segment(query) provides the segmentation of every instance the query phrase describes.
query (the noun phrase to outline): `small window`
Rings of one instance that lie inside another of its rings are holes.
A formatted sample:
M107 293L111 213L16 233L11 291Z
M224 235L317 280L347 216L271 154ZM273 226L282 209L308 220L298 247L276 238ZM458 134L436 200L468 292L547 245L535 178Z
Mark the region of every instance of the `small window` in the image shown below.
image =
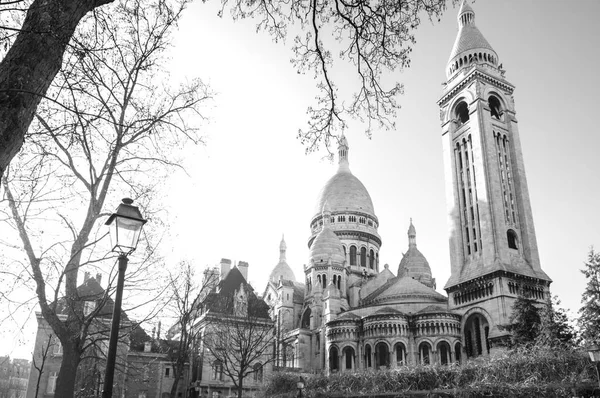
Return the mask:
M455 113L457 121L458 119L459 125L461 125L469 121L469 111L467 103L465 101L461 101L456 108Z
M47 393L50 394L54 394L56 389L57 372L50 372L50 374L48 378Z
M223 370L223 366L221 361L217 360L213 362L212 367L212 379L215 380L222 380Z
M515 231L511 229L510 228L507 232L508 247L512 249L514 249L518 250L518 237Z
M169 378L170 376L170 368L166 367L168 368L165 368L165 378Z

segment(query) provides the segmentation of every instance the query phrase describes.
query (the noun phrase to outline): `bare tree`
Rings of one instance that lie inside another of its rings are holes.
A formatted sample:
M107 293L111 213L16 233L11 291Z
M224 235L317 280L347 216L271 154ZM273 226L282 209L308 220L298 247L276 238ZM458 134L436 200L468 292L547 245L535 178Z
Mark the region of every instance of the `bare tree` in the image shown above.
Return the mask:
M268 314L268 306L261 299L257 298L247 284L241 284L229 300L218 299L222 302L216 306L212 305L210 296L206 305L208 309L201 322L202 336L204 346L215 360L216 365L225 375L231 379L237 391L238 398L242 397L245 378L251 374L261 375L265 366L273 361L272 351L274 339L274 326Z
M169 283L171 310L175 323L172 328L175 335L171 345L170 357L173 365L173 382L170 394L171 398L176 398L179 381L184 373L186 363L190 363L194 356L199 330L195 325L201 313L201 304L218 281L217 275L213 273L205 273L205 277L198 284L193 264L187 261L179 263L179 272L175 275L169 275Z
M154 193L161 180L177 163L173 149L190 142L201 142L198 127L201 121L200 106L209 96L207 89L200 81L192 81L176 88L167 85L168 74L162 68L163 55L170 43L170 36L188 1L122 0L110 10L100 8L91 16L85 17L66 52L63 67L42 102L27 140L27 149L18 156L16 164L3 175L4 195L3 212L6 220L18 233L42 314L63 346L63 359L56 386L56 396L72 398L79 363L88 341L90 326L103 305L87 314L77 288L79 268L114 270L107 252L102 225L106 203L116 204L115 190L129 191L145 209L145 214L157 224L160 219L149 204L156 201ZM142 262L156 257L151 245L141 252ZM129 275L131 286L140 280L142 274L134 269ZM67 315L65 322L58 317L60 313Z
M36 363L36 359L34 355L32 363L33 368L37 370L38 374L36 381L36 385L34 398L38 398L39 389L44 367L50 348L53 346L52 341L52 335L48 335L48 339L45 343L41 348L40 352L41 354L40 359L41 359L40 363Z
M293 49L295 66L299 73L312 72L316 77L318 94L314 105L308 108L308 127L299 131L298 136L308 152L318 150L322 145L329 151L332 139L347 127L347 116L357 117L367 122L366 134L370 136L373 123L382 128L393 128L395 111L398 107L397 96L404 91L400 83L385 84L385 77L410 66L410 55L415 41L414 32L421 22L421 18L438 19L445 8L446 0L408 0L398 1L336 0L332 1L316 0L273 1L255 0L222 0L221 16L226 9L236 18L256 17L258 28L268 31L276 41L289 37L288 30L295 25L300 27L301 33L295 35ZM80 19L91 10L114 0L57 0L51 2L36 0L28 7L27 1L21 7L28 12L22 27L0 26L0 32L16 30L20 32L0 66L0 166L0 177L22 145L26 132L40 101L60 67L62 57ZM354 70L353 95L346 98L338 92L338 80L347 73L336 72L337 64L350 65ZM14 8L13 1L0 3L0 12ZM115 17L122 11L116 6L110 10ZM5 41L0 34L0 45L9 43ZM167 0L157 0L159 4L166 4Z
M57 0L53 1L37 0L29 2L15 0L0 2L0 12L18 11L27 10L22 27L0 26L2 32L19 32L0 65L0 179L12 159L21 148L27 131L39 104L61 67L63 56L79 22L89 12L114 0ZM1 43L7 46L11 35L0 35Z

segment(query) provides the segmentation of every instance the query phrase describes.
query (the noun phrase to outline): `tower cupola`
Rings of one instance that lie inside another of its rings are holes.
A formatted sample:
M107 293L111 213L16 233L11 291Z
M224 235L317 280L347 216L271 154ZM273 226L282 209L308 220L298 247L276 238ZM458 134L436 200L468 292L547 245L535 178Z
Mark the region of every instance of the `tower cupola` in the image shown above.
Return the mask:
M447 66L447 78L449 79L456 75L459 71L471 68L476 65L484 65L493 69L498 69L498 56L492 47L475 25L475 13L466 0L463 0L458 15L458 25L459 29Z

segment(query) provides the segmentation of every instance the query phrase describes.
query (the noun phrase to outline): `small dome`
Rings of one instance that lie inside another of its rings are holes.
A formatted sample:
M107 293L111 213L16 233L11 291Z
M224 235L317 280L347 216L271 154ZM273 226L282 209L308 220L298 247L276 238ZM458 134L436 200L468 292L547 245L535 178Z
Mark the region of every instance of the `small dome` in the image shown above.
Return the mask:
M432 274L431 269L424 255L417 249L416 238L416 231L411 218L409 228L407 233L409 242L409 248L402 258L398 268L398 276L409 277L418 281L430 287L434 287L435 282L432 278Z
M345 259L342 243L336 234L325 224L323 228L315 238L310 248L309 258L316 263L328 263L330 259L334 263L340 264L344 263Z
M284 239L282 235L282 239L280 243L280 258L278 264L274 267L269 276L269 281L276 283L281 279L295 282L296 280L295 276L291 268L286 261L286 251L287 247Z
M285 262L279 262L272 270L269 276L269 281L276 283L281 279L285 280L296 281L295 276L290 266Z

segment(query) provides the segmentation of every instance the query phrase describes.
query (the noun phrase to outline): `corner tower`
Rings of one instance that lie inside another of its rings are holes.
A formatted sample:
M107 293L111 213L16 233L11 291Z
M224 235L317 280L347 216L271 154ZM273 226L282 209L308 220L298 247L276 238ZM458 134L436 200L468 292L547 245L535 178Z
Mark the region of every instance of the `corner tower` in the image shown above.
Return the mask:
M485 355L509 335L504 326L508 324L514 299L520 294L541 300L547 295L551 280L541 269L519 135L513 96L514 86L507 81L497 54L475 25L475 12L464 0L458 15L459 30L446 68L447 80L443 94L439 101L442 130L451 262L451 275L445 286L451 308L464 314L462 327L465 353L469 356Z

